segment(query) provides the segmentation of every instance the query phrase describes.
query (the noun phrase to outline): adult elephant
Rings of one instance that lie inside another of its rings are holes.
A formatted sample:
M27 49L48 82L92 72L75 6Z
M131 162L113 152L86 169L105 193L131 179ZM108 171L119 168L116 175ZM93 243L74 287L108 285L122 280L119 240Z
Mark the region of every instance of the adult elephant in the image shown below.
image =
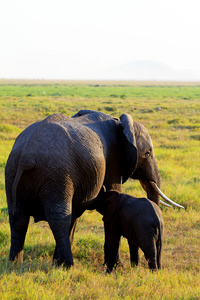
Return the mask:
M71 118L58 114L51 115L42 121L32 124L21 133L16 140L7 162L5 173L6 190L11 234L10 260L23 260L23 247L30 216L34 217L35 222L42 220L48 221L56 242L56 246L54 254L54 262L59 265L63 264L67 267L73 266L73 260L70 242L70 232L73 233L75 221L85 210L92 207L92 201L98 194L103 184L107 190L114 189L121 190L121 179L124 184L128 178L139 179L147 193L147 197L153 201L159 204L159 197L154 185L159 188L160 184L160 177L153 151L153 147L150 136L144 126L133 121L130 115L126 114L121 115L120 120L103 113L92 111L83 110Z

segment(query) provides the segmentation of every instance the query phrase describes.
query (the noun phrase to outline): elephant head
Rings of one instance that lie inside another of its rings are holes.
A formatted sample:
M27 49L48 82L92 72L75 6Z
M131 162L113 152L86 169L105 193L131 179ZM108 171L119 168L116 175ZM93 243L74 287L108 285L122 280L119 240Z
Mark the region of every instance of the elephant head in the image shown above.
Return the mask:
M164 202L159 201L159 195L172 204L179 207L184 207L177 204L165 196L160 189L160 176L155 157L151 138L144 125L133 121L132 117L128 114L122 114L119 120L103 113L90 110L81 110L72 117L75 118L82 116L87 115L87 123L99 136L103 136L102 143L105 147L105 149L109 149L109 155L112 159L109 158L109 163L106 169L108 174L106 174L104 184L107 190L114 189L120 190L120 183L119 176L122 180L122 184L126 182L128 178L139 180L149 199L158 204L160 202L165 205L170 206ZM120 147L120 155L116 154L116 147ZM115 174L111 179L111 172ZM120 170L117 168L120 163ZM114 126L110 124L114 122ZM119 142L115 142L118 138ZM112 184L115 180L116 184ZM111 144L112 142L112 146L107 146ZM120 131L116 130L117 127Z
M162 193L160 189L160 175L154 153L153 144L150 136L144 125L133 121L132 117L127 114L122 114L120 117L120 122L122 127L123 133L123 145L127 144L124 151L126 152L124 155L126 158L122 164L122 183L126 182L128 178L136 179L140 181L141 185L146 192L149 199L158 204L159 204L159 195L168 202L178 207L184 208L171 200ZM131 162L135 160L131 158L131 154L137 149L137 162L134 170ZM169 205L162 201L160 202L168 207Z

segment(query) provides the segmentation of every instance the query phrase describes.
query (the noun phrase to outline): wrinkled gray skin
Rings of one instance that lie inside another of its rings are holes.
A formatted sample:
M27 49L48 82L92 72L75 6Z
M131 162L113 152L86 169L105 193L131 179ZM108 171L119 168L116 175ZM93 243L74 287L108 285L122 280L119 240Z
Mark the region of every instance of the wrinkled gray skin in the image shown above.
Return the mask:
M116 259L116 255L118 254L121 235L124 236L128 241L130 254L131 267L138 265L139 259L139 248L141 248L144 253L145 257L148 262L149 268L153 270L160 269L161 267L161 258L162 238L164 226L164 222L162 216L159 206L153 202L145 198L136 198L126 194L121 193L117 191L108 191L99 195L96 199L98 202L97 207L97 211L101 213L103 216L105 235L104 254L105 263L107 266L107 273L110 273L117 264Z
M67 268L73 264L70 241L72 240L77 218L87 209L92 206L92 201L98 194L103 184L107 190L114 189L121 190L121 181L125 182L128 178L139 179L149 198L159 204L159 198L148 182L153 180L160 187L160 178L153 151L152 143L149 135L144 126L133 121L129 114L123 114L119 120L106 114L98 112L83 110L71 118L58 114L52 115L40 122L32 124L21 133L16 140L7 162L5 173L5 178L7 199L11 232L10 260L22 261L24 242L30 216L34 217L35 222L46 220L49 224L54 236L56 244L53 260L58 265L64 264Z

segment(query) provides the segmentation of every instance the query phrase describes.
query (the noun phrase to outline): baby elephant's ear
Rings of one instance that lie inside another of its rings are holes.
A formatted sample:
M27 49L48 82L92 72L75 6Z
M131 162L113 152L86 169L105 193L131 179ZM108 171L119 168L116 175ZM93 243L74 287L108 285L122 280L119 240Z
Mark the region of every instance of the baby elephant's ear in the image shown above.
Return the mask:
M103 219L104 222L108 222L110 220L116 209L119 201L120 193L117 191L109 191L104 194L105 207L106 207Z
M137 161L137 151L135 135L134 124L132 117L128 114L122 114L120 117L121 124L123 128L122 140L121 143L121 167L122 183L126 182L127 180L134 171L136 167Z

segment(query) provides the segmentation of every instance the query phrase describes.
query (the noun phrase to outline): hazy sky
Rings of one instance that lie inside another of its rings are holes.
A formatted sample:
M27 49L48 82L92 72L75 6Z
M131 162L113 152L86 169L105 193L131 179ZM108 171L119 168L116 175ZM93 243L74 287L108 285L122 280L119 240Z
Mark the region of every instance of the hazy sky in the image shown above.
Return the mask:
M0 3L0 78L45 78L58 79L91 78L94 73L103 72L112 67L131 62L143 60L152 60L164 63L177 70L190 69L200 72L200 4L199 0L104 0L99 1L91 0L58 0L54 1L48 0L7 0Z

